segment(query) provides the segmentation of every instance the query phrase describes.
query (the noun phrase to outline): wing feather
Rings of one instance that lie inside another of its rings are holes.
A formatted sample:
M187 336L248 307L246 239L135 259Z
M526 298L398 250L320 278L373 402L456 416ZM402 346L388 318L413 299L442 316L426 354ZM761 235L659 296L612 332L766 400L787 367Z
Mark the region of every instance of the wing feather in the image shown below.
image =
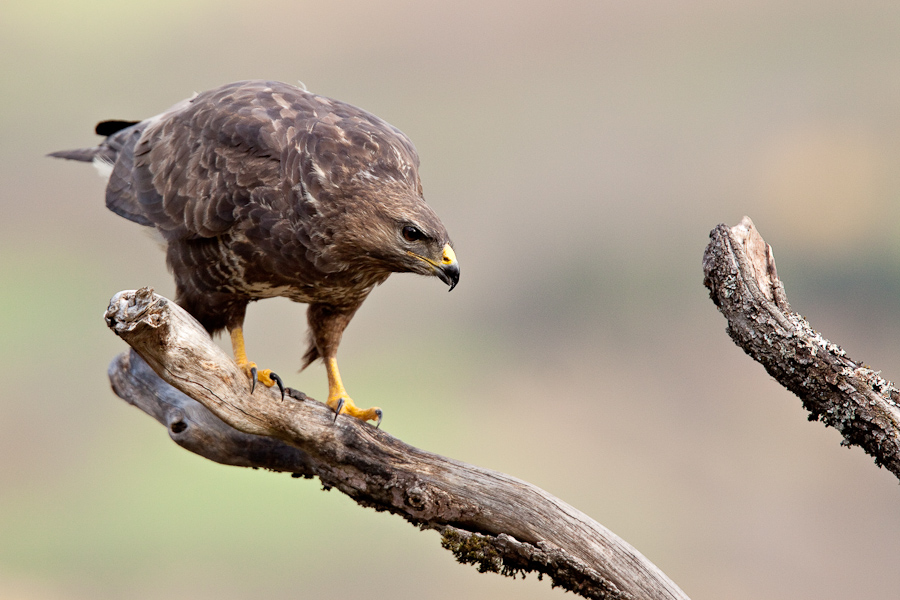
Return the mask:
M233 84L197 96L180 109L166 114L146 129L135 150L134 176L138 199L145 213L169 240L201 237L214 237L228 231L239 217L240 210L250 202L253 190L259 187L281 188L282 170L278 158L286 141L271 134L272 120L261 119L252 109L263 97L257 94L267 86L266 81L249 85Z

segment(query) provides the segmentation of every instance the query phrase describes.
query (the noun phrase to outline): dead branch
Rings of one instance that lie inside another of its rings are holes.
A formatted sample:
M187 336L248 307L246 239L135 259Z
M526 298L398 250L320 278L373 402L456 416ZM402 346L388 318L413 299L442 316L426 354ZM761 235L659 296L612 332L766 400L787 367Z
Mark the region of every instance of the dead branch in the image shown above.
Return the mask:
M294 391L284 402L275 391L259 387L251 396L247 378L195 320L175 304L145 288L114 295L106 314L107 325L139 354L154 373L135 354L122 354L109 368L115 392L166 425L172 438L183 447L221 463L243 466L254 466L319 477L324 486L338 489L362 505L395 513L424 529L441 530L444 544L461 562L475 564L481 570L513 575L535 571L549 576L554 584L588 598L687 599L686 595L656 567L631 546L591 518L535 486L502 473L484 469L414 448L367 424L351 418L337 418L329 407Z
M813 330L805 319L790 309L782 283L778 278L771 248L761 237L748 217L744 217L740 224L731 228L720 224L710 234L711 240L703 257L704 281L713 301L728 321L727 331L735 343L760 364L782 385L800 397L812 420L820 420L843 434L842 444L859 446L875 459L876 464L883 466L900 479L900 391L877 372L848 357L842 349Z
M288 472L298 476L311 477L315 475L308 456L301 450L274 438L244 433L229 426L202 405L163 381L133 349L116 357L110 365L108 373L114 392L121 398L153 417L167 428L170 438L177 444L194 453L221 464Z

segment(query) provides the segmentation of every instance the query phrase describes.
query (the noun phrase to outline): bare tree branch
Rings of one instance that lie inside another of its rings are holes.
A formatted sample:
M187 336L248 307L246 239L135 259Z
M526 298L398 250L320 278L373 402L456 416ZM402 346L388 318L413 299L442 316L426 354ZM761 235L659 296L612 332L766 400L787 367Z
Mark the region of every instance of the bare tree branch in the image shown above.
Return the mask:
M771 248L761 237L748 217L744 217L740 224L731 228L720 224L710 234L711 240L703 257L704 281L713 301L728 321L727 331L736 344L757 361L782 385L800 397L812 420L820 420L842 432L844 445L857 445L875 458L875 462L900 477L900 391L877 372L849 358L841 348L814 331L803 317L791 311L781 282L778 277Z
M289 472L297 476L311 477L315 475L309 457L301 450L274 438L244 433L229 426L202 405L162 380L133 349L118 356L110 365L108 373L114 392L121 398L144 411L166 427L172 440L189 451L221 464Z
M146 289L117 293L106 312L106 322L162 379L152 374L133 353L120 356L109 369L116 392L167 426L173 439L186 448L221 463L268 468L318 476L325 486L337 488L362 505L395 513L424 529L437 529L443 533L443 543L461 562L476 564L480 570L513 575L535 571L549 576L554 584L588 598L687 599L686 595L654 565L623 540L586 515L531 484L512 477L419 450L351 417L334 418L332 409L297 392L282 401L273 390L258 387L251 396L247 377L209 337L203 328L178 306Z

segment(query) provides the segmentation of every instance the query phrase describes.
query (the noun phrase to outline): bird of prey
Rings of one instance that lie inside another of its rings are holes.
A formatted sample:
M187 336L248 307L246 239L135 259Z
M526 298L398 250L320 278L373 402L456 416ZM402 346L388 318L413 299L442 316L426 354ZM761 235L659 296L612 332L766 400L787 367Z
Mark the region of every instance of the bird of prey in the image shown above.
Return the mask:
M108 174L106 206L120 216L158 231L166 245L166 259L176 283L176 300L211 333L229 330L236 362L251 380L251 394L257 381L269 387L277 383L284 396L282 380L269 369L260 370L246 358L242 328L248 302L279 295L308 305L309 345L302 368L320 358L325 362L329 388L327 403L339 414L381 422L382 410L357 408L342 385L336 358L343 331L369 293L395 271L437 276L453 290L459 279L459 267L445 226L425 202L418 172L419 158L411 141L399 130L364 110L284 83L265 81L244 81L225 85L182 101L161 114L142 121L103 121L95 129L106 138L95 147L54 153L50 156L93 163Z

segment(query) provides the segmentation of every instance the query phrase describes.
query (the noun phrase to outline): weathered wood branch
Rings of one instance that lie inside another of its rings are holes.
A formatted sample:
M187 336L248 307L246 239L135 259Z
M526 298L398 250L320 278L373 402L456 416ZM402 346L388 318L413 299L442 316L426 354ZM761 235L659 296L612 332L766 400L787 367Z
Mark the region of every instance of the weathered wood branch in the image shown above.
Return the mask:
M512 575L534 571L549 576L554 584L588 598L687 599L686 595L654 565L623 540L586 515L540 489L521 480L420 450L353 418L335 418L331 408L294 391L283 402L275 391L259 387L251 396L247 378L197 322L178 306L146 289L118 293L111 301L105 317L110 328L131 346L136 354L122 354L109 368L115 392L166 425L172 438L183 447L221 463L254 466L319 477L324 486L339 489L360 504L397 514L424 529L441 530L444 544L461 562L476 564L480 570Z
M311 477L315 475L309 457L301 450L274 438L244 433L229 426L202 405L162 380L133 349L116 357L109 366L108 374L114 391L119 397L150 415L167 428L170 438L177 444L194 453L221 464L289 472L297 476Z
M805 319L790 309L782 283L777 275L772 249L761 237L747 216L739 224L731 228L721 224L710 233L710 241L703 258L704 280L713 301L728 321L727 331L735 343L760 364L780 383L799 397L810 414L810 420L820 420L843 434L842 444L859 446L900 479L900 391L877 372L848 357L842 349L813 330Z

